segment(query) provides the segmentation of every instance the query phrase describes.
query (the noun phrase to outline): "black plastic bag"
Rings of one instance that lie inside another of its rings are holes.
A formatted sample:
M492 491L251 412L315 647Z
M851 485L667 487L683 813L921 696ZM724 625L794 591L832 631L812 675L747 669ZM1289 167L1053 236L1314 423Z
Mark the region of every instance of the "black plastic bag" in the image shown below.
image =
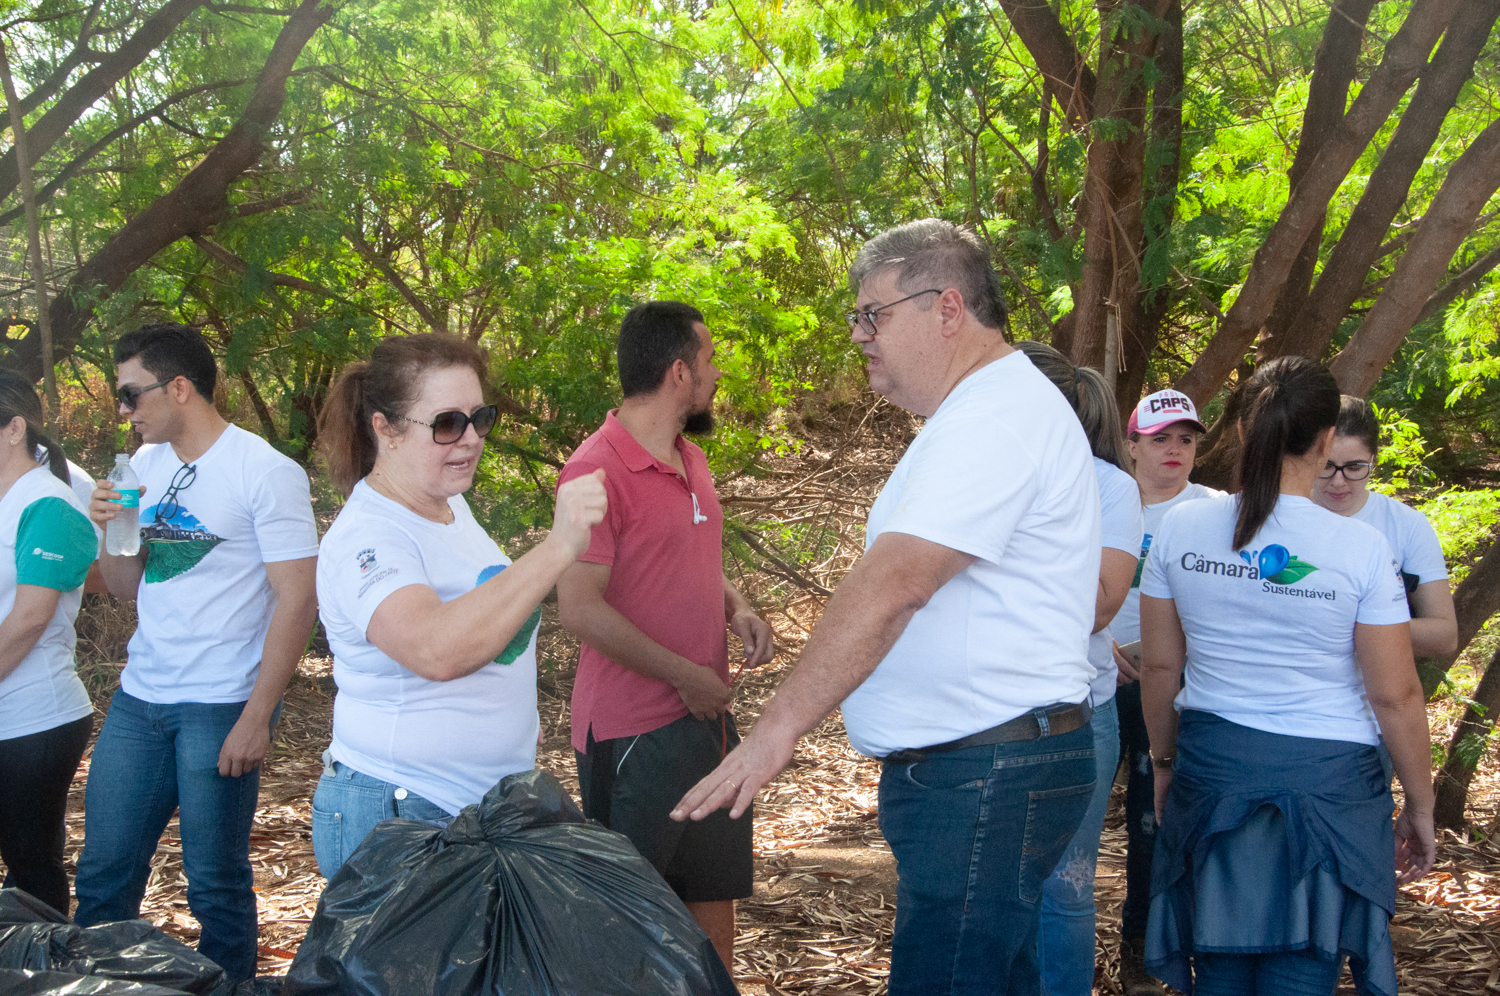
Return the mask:
M130 920L101 924L87 928L79 927L52 908L19 889L0 889L0 969L50 972L134 983L201 996L225 996L231 989L221 967L143 920ZM75 988L54 990L61 993L124 992L129 990ZM15 992L53 992L17 988ZM26 984L14 978L15 985Z
M64 972L0 969L0 996L187 996L181 990L164 988L157 986Z
M509 776L446 825L397 819L379 823L329 883L283 987L282 996L571 996L654 996L727 996L738 992L704 932L654 869L623 836L587 820L564 788L549 773L533 771Z

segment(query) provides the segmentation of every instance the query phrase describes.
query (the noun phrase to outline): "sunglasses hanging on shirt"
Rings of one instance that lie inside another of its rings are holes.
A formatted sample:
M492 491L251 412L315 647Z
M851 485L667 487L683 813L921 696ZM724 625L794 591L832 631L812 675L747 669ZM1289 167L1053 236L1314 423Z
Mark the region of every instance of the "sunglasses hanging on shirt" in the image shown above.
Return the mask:
M184 464L175 474L167 490L157 505L156 521L164 521L172 519L181 507L178 497L180 492L190 486L196 480L196 465Z

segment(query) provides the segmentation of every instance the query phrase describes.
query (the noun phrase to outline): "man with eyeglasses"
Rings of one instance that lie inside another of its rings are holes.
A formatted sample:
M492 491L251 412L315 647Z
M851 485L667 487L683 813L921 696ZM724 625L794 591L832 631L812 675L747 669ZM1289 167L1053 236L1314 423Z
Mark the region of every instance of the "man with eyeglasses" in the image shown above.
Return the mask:
M795 671L783 682L744 742L678 804L673 817L697 820L726 805L736 816L791 759L797 739L839 706L853 747L883 761L879 793L880 827L898 862L897 911L889 990L895 996L1040 992L1037 944L1041 889L1087 812L1095 778L1088 653L1101 559L1101 512L1091 451L1078 419L1060 391L1005 339L1006 314L987 248L973 233L931 218L888 230L863 246L849 272L858 296L849 320L874 392L927 419L870 510L864 555L829 601Z
M774 656L771 630L723 573L723 517L704 452L683 435L706 435L712 428L712 402L720 372L713 363L714 343L699 311L683 302L659 301L636 306L623 319L617 348L623 402L568 460L558 484L604 469L609 511L584 554L557 582L560 622L582 642L572 701L572 734L585 813L624 835L650 860L704 928L728 970L733 967L734 901L752 895L751 814L725 814L689 827L669 819L671 806L739 741L732 714L726 623L744 646L745 666L757 667Z
M248 844L263 763L285 690L316 619L315 574L317 535L306 472L259 437L225 421L212 402L217 375L214 357L197 331L179 324L155 324L124 335L116 344L119 409L145 441L130 460L141 485L141 552L131 557L100 554L100 570L112 594L137 604L138 624L128 648L128 658L92 757L85 802L85 842L76 875L79 925L137 918L159 838L173 815L178 812L189 907L201 926L199 949L237 983L255 976L258 927ZM114 517L119 492L100 479L93 494L89 515L101 527Z

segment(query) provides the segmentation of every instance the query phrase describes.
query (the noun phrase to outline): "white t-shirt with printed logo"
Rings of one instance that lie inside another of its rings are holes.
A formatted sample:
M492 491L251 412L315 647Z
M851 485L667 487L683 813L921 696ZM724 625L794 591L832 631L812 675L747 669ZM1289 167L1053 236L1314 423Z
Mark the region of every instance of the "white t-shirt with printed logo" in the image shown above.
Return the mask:
M1168 512L1185 502L1206 498L1222 496L1223 492L1195 483L1188 483L1182 492L1167 501L1143 506L1144 533L1140 546L1140 559L1131 587L1121 608L1110 624L1113 640L1123 646L1138 641L1140 637L1140 615L1139 610L1141 577L1153 537Z
M1140 492L1135 479L1114 465L1095 457L1094 464L1100 495L1102 519L1102 548L1120 550L1134 556L1142 548L1144 529ZM1116 694L1118 669L1113 656L1113 622L1090 636L1089 661L1096 673L1091 683L1090 702L1096 708L1109 701Z
M396 662L366 638L375 609L395 591L413 585L427 585L444 603L468 593L512 563L475 519L461 495L448 499L455 521L443 525L421 517L360 481L322 541L316 575L320 613L334 657L335 699L331 756L354 770L414 792L451 813L476 802L504 776L534 768L539 725L536 691L536 632L540 617L539 606L495 661L462 678L444 682L425 679Z
M45 630L20 663L0 680L0 741L53 729L91 714L91 701L76 673L74 654L76 640L74 624L81 603L82 585L98 546L86 514L72 490L43 466L23 474L0 499L0 619L13 611L18 584L52 588L60 593L58 604Z
M184 465L170 444L144 444L131 459L131 466L145 490L140 515L142 545L149 554L137 595L138 626L128 646L128 660L120 682L129 695L152 703L231 703L248 701L257 676L265 635L275 604L264 564L313 557L317 555L317 535L307 475L296 463L250 432L230 424L208 450L193 462L196 471L191 483L179 490L170 520L157 518L172 481Z
M1369 524L1380 532L1387 540L1402 572L1416 577L1419 585L1449 577L1440 542L1430 522L1424 514L1397 500L1376 492L1369 492L1364 506L1350 518Z
M1147 559L1140 590L1152 598L1173 599L1187 640L1186 681L1176 700L1176 708L1204 710L1241 725L1273 733L1376 745L1380 734L1354 654L1354 624L1393 625L1410 620L1403 584L1388 545L1373 527L1326 510L1306 497L1282 495L1271 517L1243 552L1231 549L1239 496L1227 496L1184 503L1164 518Z
M876 756L948 742L1000 724L1040 706L1084 701L1094 672L1087 659L1099 578L1101 529L1098 490L1090 449L1077 417L1060 392L1018 351L989 363L960 382L928 420L895 469L868 515L867 548L884 532L908 534L979 558L940 588L914 616L880 665L841 705L851 744L862 753Z

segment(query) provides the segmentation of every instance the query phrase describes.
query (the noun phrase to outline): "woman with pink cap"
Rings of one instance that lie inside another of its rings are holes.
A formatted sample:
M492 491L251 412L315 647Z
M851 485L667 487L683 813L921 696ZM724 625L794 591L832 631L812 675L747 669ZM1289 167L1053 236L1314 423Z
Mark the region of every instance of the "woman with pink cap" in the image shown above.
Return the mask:
M1131 646L1140 641L1140 571L1156 531L1167 512L1185 502L1222 494L1218 491L1189 481L1200 436L1205 430L1191 399L1176 390L1163 390L1146 396L1134 407L1127 422L1127 442L1143 504L1144 530L1140 558L1130 590L1110 627L1117 644ZM1139 656L1116 652L1120 686L1116 698L1122 758L1128 766L1126 801L1127 850L1125 899L1122 916L1119 983L1127 996L1159 996L1165 989L1144 970L1143 955L1149 906L1152 857L1156 834L1153 797L1154 783L1139 683Z

